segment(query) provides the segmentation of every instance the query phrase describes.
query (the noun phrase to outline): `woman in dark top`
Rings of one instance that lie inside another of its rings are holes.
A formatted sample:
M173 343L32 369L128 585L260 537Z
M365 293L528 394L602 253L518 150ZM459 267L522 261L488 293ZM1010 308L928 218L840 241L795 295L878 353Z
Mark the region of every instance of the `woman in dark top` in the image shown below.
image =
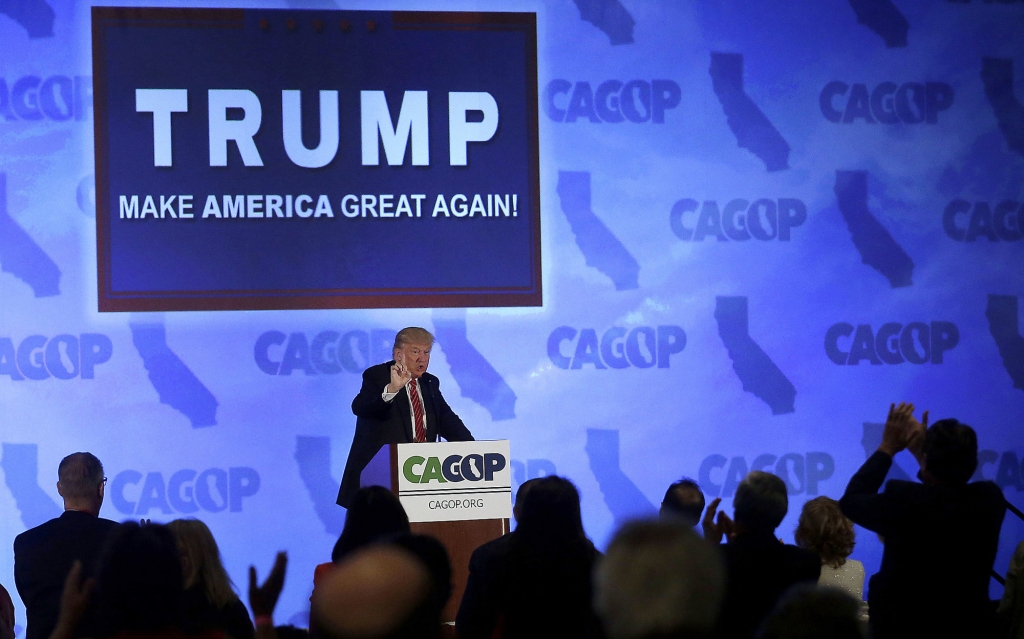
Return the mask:
M130 521L116 526L107 539L98 566L96 579L84 579L82 563L76 560L65 582L58 621L49 639L72 639L79 622L91 599L95 598L104 630L102 635L116 639L224 639L225 633L220 630L206 630L190 634L183 632L180 623L183 582L180 557L174 535L167 526L156 524L140 524Z
M358 549L389 535L410 533L410 524L406 513L397 496L388 489L381 486L368 486L359 489L353 496L347 514L343 530L333 549L330 562L317 565L314 572L314 589L331 569L349 554Z
M194 519L179 519L169 523L168 528L174 533L181 558L185 588L181 604L181 628L188 633L193 634L209 630L220 630L234 639L254 639L254 628L245 606L233 590L233 585L222 564L218 546L208 527L201 521Z
M397 496L390 490L382 486L368 486L358 490L348 508L344 528L333 549L331 558L333 563L338 563L349 553L386 535L410 532L410 524L406 513Z
M598 636L596 619L592 611L592 571L599 554L585 534L582 523L578 490L569 480L555 476L534 480L518 511L517 526L515 532L486 544L473 554L470 567L470 575L456 621L458 635L463 639L489 639L499 627L504 639L529 638L582 638Z

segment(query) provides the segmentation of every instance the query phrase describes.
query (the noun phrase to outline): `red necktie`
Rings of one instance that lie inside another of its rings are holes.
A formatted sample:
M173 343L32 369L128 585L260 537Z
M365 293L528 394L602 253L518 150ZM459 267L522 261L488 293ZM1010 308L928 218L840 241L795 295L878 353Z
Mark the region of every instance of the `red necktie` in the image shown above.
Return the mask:
M425 442L426 438L424 422L424 414L422 404L417 387L417 380L411 380L408 386L409 394L412 401L414 417L415 442Z

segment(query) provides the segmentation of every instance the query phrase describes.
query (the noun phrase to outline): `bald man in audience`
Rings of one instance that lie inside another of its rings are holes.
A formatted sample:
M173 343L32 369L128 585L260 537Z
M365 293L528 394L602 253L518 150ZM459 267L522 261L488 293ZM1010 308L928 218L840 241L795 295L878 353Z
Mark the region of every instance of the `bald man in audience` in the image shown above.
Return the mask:
M57 489L64 501L64 514L18 535L14 540L15 580L17 589L26 608L27 628L25 639L48 639L56 623L65 579L75 560L82 561L84 575L91 576L106 538L118 526L115 522L99 517L106 480L100 460L88 452L78 452L65 457L59 464ZM75 633L76 637L103 636L95 611L89 610L84 616Z
M410 550L394 545L385 544L370 547L356 552L336 567L325 579L322 587L314 593L312 605L312 623L317 635L326 639L435 639L440 633L440 610L433 595L434 588L432 576L426 565Z

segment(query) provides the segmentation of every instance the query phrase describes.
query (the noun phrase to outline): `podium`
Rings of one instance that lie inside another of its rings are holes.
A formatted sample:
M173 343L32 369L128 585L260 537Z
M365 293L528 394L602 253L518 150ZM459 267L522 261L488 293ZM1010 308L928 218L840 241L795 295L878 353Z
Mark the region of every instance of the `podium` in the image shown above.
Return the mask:
M469 575L469 562L472 552L481 545L508 532L511 512L511 478L508 440L491 441L411 443L384 445L367 465L360 476L360 487L376 485L387 487L398 496L409 516L412 532L434 536L447 548L452 567L452 594L442 614L442 622L454 622Z

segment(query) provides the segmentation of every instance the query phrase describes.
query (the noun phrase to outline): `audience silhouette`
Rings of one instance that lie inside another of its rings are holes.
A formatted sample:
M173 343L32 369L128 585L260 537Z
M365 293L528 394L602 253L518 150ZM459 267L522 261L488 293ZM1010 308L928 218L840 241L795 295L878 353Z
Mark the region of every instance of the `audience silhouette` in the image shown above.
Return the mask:
M168 527L175 537L182 564L184 583L180 616L182 629L191 634L207 630L220 630L234 639L253 639L254 629L247 610L235 592L234 587L222 563L218 546L210 530L202 521L195 519L180 519L169 522Z
M928 411L924 412L920 422L913 416L914 404L890 406L881 444L851 479L839 504L846 515L856 523L883 536L885 546L880 569L869 581L870 625L874 639L913 636L944 636L987 637L993 632L994 618L988 595L988 584L1006 508L1002 490L991 481L968 483L977 466L977 439L974 429L953 419L944 419L928 427ZM921 483L896 480L889 481L879 493L895 455L908 448L919 462Z
M62 515L18 535L14 541L15 583L26 610L27 624L25 639L48 639L57 622L63 583L74 563L79 561L86 576L93 576L98 557L109 534L117 527L117 523L98 517L103 502L106 480L100 460L90 453L78 452L67 456L59 463L57 489L64 501L64 511ZM73 636L93 637L105 634L96 611L90 608L82 612L82 619Z
M262 586L250 566L248 597L252 622L225 570L215 538L203 521L182 518L166 525L100 520L105 481L101 462L89 453L72 453L60 463L58 489L64 500L65 514L16 537L15 578L29 617L26 639L229 639L441 639L597 638L604 639L807 639L816 638L859 639L892 637L1024 637L1024 541L1013 557L998 620L987 589L1007 504L994 482L969 482L977 466L977 438L972 428L951 418L928 425L928 411L917 421L912 404L891 405L879 448L852 477L840 502L823 495L804 502L791 546L775 537L790 505L784 480L762 470L748 473L735 490L732 519L719 509L722 498L714 499L699 518L705 497L693 480L683 479L668 486L658 520L628 522L614 536L603 558L583 531L579 492L568 479L551 475L522 483L513 508L516 530L475 549L454 630L440 622L452 590L452 566L446 548L433 537L414 534L399 498L383 487L364 487L356 493L330 563L317 566L308 630L273 624L273 614L285 582L288 555L280 553ZM865 566L852 558L855 522L879 534L885 545L881 568L870 580L870 621L861 600ZM918 481L884 480L895 455L907 448L919 462ZM0 585L0 639L15 639L13 601ZM692 529L701 520L704 540Z
M720 511L715 522L715 513L721 498L716 498L709 506L703 522L705 540L718 544L725 535L729 542L723 545L727 576L727 587L718 629L720 637L748 638L752 636L783 594L793 585L803 582L817 583L821 569L820 560L814 553L799 547L782 543L775 535L775 529L780 525L788 510L788 497L785 483L777 476L762 471L752 471L738 485L734 499L734 521Z
M838 588L845 591L857 600L862 602L865 571L863 564L859 561L848 559L855 546L855 536L853 522L843 514L838 502L826 496L820 496L805 502L794 535L795 544L815 552L821 560L821 572L818 585ZM866 620L866 610L861 614Z
M765 621L758 634L758 639L866 639L866 627L859 618L860 601L842 589L802 584L794 587L782 597L774 611Z
M550 476L532 480L519 489L524 496L518 499L517 524L515 531L476 551L470 561L470 575L456 620L458 636L465 639L490 638L498 627L504 638L581 637L596 636L597 624L591 605L591 573L599 554L584 532L580 510L579 492L570 481L561 477Z
M691 528L696 526L700 523L702 514L705 508L705 498L698 484L691 479L685 478L670 485L666 492L660 508L660 516L664 518L675 517Z
M701 540L691 527L679 520L634 522L626 525L613 538L606 555L597 568L594 604L608 639L699 639L713 636L725 589L725 569L719 549Z

